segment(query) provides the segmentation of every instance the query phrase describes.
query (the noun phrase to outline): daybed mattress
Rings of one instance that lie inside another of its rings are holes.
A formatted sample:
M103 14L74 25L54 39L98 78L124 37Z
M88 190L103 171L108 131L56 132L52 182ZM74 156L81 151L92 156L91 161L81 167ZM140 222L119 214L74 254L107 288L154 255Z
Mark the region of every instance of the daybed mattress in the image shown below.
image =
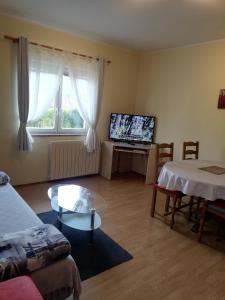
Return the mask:
M71 293L71 289L74 289L76 299L80 293L81 288L79 272L75 263L72 257L68 256L67 258L56 262L42 269L35 271L31 275L35 283L45 299L63 299ZM43 223L10 184L0 185L0 234L3 234L13 232L42 224Z

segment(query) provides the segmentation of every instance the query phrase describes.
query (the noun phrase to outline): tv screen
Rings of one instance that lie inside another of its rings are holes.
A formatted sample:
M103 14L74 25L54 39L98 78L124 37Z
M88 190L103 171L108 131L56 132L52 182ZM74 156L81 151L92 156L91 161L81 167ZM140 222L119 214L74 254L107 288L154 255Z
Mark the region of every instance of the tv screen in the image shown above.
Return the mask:
M109 138L116 141L122 141L134 143L151 143L153 142L155 123L155 116L150 116L136 115L116 113L112 113L110 119L109 134Z

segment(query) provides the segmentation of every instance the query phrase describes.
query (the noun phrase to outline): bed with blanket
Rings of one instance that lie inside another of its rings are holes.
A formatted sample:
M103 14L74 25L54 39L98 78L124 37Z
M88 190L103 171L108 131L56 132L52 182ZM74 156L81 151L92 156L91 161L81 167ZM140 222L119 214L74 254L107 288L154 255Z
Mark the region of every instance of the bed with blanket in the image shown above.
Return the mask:
M64 299L73 293L74 299L78 299L81 291L81 286L79 272L73 258L69 255L70 249L69 243L57 229L51 225L44 225L33 211L9 183L0 185L0 247L2 254L0 252L0 280L4 280L8 277L13 277L23 273L30 274L34 282L45 299L50 300L59 300ZM12 262L7 258L12 256L15 258ZM18 256L12 255L12 253L17 253ZM6 252L11 250L10 254Z

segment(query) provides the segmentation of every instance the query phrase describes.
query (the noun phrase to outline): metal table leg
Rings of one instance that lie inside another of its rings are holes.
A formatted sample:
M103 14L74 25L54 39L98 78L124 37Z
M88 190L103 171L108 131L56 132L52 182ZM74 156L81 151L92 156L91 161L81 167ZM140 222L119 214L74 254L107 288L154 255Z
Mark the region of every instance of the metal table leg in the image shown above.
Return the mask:
M61 220L62 212L62 207L59 207L58 216L58 228L61 232L62 230L62 224Z
M95 218L96 209L91 209L91 222L90 226L91 224L90 239L90 244L93 244L94 232Z

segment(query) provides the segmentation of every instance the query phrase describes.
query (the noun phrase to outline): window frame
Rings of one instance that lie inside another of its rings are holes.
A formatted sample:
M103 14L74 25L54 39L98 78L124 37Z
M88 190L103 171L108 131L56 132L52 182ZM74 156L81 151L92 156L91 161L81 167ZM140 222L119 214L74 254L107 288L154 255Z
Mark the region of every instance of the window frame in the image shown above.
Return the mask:
M87 134L88 128L87 123L83 119L84 124L84 128L67 128L63 129L61 126L62 122L62 88L63 80L62 80L59 86L59 87L58 91L56 95L54 108L55 114L55 124L54 128L41 128L29 127L29 125L26 127L33 136L38 135L38 136L63 135L78 135L83 136ZM63 76L68 76L68 74L64 73Z

